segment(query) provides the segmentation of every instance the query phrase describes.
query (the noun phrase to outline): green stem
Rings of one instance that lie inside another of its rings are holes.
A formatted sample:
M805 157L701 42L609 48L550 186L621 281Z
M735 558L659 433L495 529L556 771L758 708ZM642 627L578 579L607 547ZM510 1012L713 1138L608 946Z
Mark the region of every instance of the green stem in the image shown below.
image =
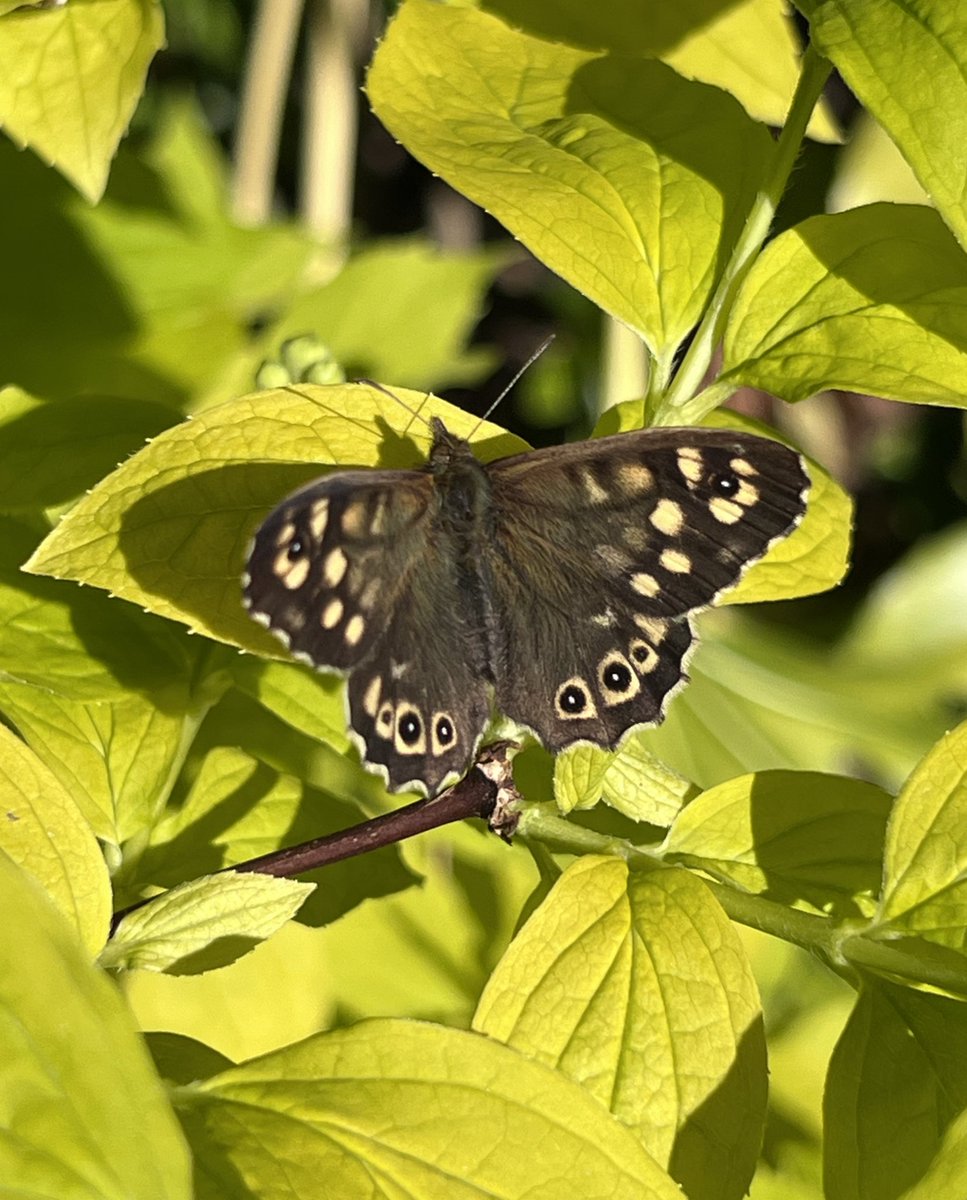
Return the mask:
M967 958L962 965L953 957L944 962L866 935L865 927L857 922L839 923L830 918L806 912L705 878L705 882L731 920L791 943L823 958L832 971L850 978L856 969L872 971L884 976L936 987L946 992L967 997ZM559 815L554 804L538 804L522 809L516 835L548 846L554 851L578 855L597 854L620 858L636 867L673 866L654 852L647 851L623 839L584 828Z
M657 425L691 424L699 420L720 401L721 392L709 387L698 395L694 394L708 370L716 347L721 340L727 319L738 290L764 243L801 146L809 120L832 67L810 46L804 53L798 84L774 154L772 168L753 204L743 229L690 346L655 418Z

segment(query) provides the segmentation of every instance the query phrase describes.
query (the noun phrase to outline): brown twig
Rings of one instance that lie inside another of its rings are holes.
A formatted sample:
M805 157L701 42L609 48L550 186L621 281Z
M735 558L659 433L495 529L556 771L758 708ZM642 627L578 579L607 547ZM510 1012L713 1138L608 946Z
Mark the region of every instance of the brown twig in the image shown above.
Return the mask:
M419 801L363 822L348 829L223 868L217 873L236 872L262 873L278 877L290 877L383 847L456 821L474 817L486 819L494 831L507 841L511 839L516 822L515 802L518 798L507 756L511 743L498 742L486 748L473 768L465 778L435 799ZM158 893L114 913L111 924L112 937L123 917L166 894Z

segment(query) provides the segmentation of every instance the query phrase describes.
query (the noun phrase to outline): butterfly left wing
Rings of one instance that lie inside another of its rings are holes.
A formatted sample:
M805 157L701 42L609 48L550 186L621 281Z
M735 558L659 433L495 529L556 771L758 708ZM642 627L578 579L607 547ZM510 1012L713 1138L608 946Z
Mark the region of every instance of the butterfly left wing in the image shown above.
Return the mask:
M430 475L420 471L348 471L333 474L290 495L269 515L255 536L243 582L243 600L251 615L279 638L295 657L317 668L346 673L350 728L360 745L364 762L380 771L393 791L414 787L433 795L449 777L457 777L469 767L489 715L482 646L469 623L454 562L459 560Z
M614 747L629 728L661 722L669 700L684 683L693 636L689 615L710 604L802 519L809 482L800 455L776 442L738 431L689 429L649 430L515 456L489 465L494 525L485 556L499 635L495 669L497 707L508 716L533 729L552 751L581 740Z

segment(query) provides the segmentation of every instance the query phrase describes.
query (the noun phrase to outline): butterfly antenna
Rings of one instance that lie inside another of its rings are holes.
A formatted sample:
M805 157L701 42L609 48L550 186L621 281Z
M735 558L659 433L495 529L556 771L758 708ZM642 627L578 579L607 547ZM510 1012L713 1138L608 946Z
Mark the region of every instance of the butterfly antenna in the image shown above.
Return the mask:
M502 401L515 386L524 374L545 351L555 339L555 334L550 334L533 352L480 418L469 434L467 440L471 440L483 423L485 423Z
M413 407L392 391L380 383L371 379L361 378L354 382L367 385L381 392L400 405L415 418L426 425L428 429L432 428L430 421L417 409ZM402 433L407 433L408 427Z

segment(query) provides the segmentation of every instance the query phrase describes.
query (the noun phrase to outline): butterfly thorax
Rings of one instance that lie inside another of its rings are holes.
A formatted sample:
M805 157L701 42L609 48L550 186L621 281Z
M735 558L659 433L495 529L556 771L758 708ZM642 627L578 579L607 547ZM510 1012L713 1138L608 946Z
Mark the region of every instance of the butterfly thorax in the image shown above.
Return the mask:
M432 418L433 441L426 469L433 476L443 511L451 528L468 537L483 530L489 521L491 488L487 474L482 464L476 459L468 442L450 433L439 418Z

